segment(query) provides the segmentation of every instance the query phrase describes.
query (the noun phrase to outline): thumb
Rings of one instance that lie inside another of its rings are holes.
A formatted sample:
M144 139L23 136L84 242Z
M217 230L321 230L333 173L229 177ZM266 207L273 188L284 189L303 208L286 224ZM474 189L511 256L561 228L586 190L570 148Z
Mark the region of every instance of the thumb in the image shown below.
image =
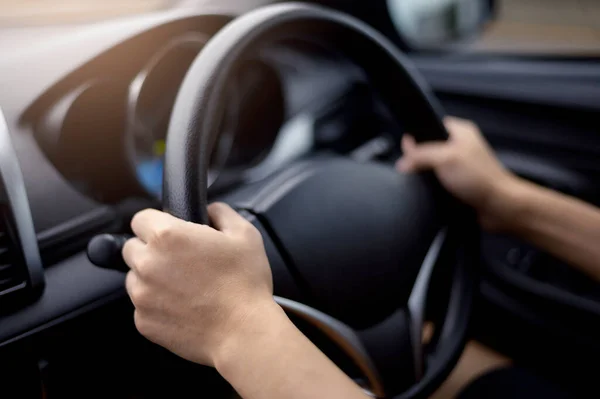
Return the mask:
M209 217L214 228L217 230L227 234L233 232L237 231L248 223L243 217L228 205L220 202L209 204L208 210Z

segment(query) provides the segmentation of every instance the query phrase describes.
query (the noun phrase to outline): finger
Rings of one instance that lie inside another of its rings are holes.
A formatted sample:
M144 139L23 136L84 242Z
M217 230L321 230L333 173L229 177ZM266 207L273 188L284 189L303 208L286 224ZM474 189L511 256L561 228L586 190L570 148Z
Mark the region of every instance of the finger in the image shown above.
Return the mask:
M123 247L122 251L122 255L125 262L132 270L137 270L136 266L138 263L139 259L141 259L146 250L146 245L143 241L138 238L132 238L127 240Z
M131 222L131 227L135 235L140 238L143 242L147 243L154 237L154 233L163 229L168 226L170 226L178 220L180 220L164 212L153 209L145 209L135 214Z
M395 164L396 170L402 173L409 173L412 171L410 159L410 153L414 150L416 146L416 142L413 136L407 133L402 136L401 143L401 148L403 155Z
M447 142L437 141L418 144L412 135L408 134L403 135L401 144L402 146L403 155L396 163L396 169L402 173L410 173L433 168L438 165L442 158L438 159L435 154L430 153L440 153L440 148L447 147Z
M134 322L135 326L139 333L152 342L156 344L161 346L166 347L166 342L163 342L160 338L165 336L165 327L164 323L158 323L150 316L146 312L136 309L134 312Z
M411 171L420 171L433 169L445 163L452 154L452 149L448 143L444 142L429 142L431 143L420 144L407 156L405 161L401 161L401 164L406 162L406 165L400 165L404 168Z
M478 126L472 121L465 119L458 118L454 117L446 117L444 120L444 124L451 138L456 138L464 135L464 133L468 133L479 132Z
M439 140L437 141L430 141L419 143L418 144L413 135L408 134L404 134L401 141L402 150L404 155L410 157L412 153L421 149L426 148L432 145L444 145L448 142Z
M125 287L128 294L131 299L131 297L133 292L135 291L136 287L140 282L139 283L139 278L136 274L135 272L131 271L127 273L125 281Z
M403 154L410 153L416 146L416 142L413 136L409 134L404 134L401 141L401 146Z
M474 125L472 121L467 119L457 117L453 116L446 116L443 121L447 129L450 127L463 127L472 126Z
M249 222L227 204L218 202L209 205L208 210L209 216L213 227L218 230L224 233L234 232L238 230Z

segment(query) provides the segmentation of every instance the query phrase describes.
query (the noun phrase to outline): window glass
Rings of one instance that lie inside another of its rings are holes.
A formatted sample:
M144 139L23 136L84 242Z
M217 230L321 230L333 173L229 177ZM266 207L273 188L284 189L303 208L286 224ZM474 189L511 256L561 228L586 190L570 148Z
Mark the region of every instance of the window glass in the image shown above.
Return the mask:
M390 16L399 32L414 47L423 48L455 46L469 51L578 55L600 55L600 0L388 0Z

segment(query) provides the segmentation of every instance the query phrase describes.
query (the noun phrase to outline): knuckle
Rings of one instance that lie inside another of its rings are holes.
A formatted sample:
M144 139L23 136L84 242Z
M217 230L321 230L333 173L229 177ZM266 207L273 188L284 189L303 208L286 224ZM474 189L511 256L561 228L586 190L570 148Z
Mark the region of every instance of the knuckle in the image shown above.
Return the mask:
M149 210L148 209L144 209L144 210L139 211L136 213L135 214L131 220L130 224L132 227L139 224L143 218L147 215L148 215Z
M140 218L143 211L138 211L140 212L135 213L131 220L130 225L132 227L138 224Z
M134 266L137 272L140 276L145 278L154 276L155 264L149 256L144 256L137 259Z
M128 294L130 295L136 283L136 278L135 273L131 271L127 273L125 281L125 287Z
M141 284L138 284L131 288L129 294L131 299L136 308L144 308L146 309L152 307L152 296L150 290L145 286Z
M158 244L171 243L175 239L176 235L176 229L172 226L162 226L155 229L152 236L152 243Z
M134 266L139 255L139 251L137 251L133 243L133 239L129 239L131 240L126 241L122 249L122 255L124 259L129 266Z

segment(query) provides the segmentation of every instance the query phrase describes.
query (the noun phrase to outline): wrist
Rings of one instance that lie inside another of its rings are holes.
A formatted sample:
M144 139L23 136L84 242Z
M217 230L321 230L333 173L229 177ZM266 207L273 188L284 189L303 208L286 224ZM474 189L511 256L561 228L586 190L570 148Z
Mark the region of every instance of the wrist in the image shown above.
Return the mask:
M524 204L524 198L526 194L527 183L523 180L515 175L509 173L503 178L497 179L494 183L484 207L478 212L480 223L485 230L492 232L504 233L509 232L513 229L514 224L518 222L523 212Z
M253 305L251 309L245 311L242 319L236 323L222 339L212 354L213 365L222 376L229 380L229 375L234 372L236 366L246 355L245 349L277 338L279 332L286 323L291 323L279 305L271 298L269 298Z

